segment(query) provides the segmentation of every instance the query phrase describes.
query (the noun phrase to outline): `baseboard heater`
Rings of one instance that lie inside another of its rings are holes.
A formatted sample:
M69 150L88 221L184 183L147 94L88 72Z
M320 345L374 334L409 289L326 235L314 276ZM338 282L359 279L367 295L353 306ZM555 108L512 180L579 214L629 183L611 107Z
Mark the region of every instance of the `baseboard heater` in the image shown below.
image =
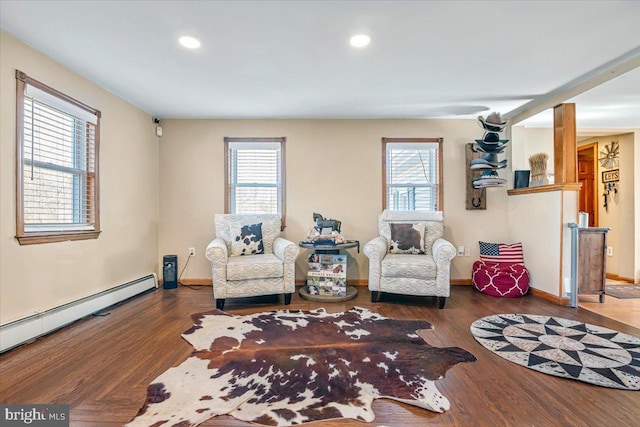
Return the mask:
M0 353L4 352L33 339L40 337L72 323L82 318L137 295L150 289L157 288L158 284L157 275L154 273L135 280L81 299L0 326Z

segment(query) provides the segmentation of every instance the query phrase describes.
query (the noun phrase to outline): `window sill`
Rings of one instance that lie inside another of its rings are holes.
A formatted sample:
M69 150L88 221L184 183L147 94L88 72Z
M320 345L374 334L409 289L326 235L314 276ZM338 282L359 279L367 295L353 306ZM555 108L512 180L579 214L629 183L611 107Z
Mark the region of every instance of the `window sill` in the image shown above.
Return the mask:
M78 240L82 240L97 239L101 232L99 231L88 231L84 232L68 232L24 234L16 237L20 245L24 245L49 243Z

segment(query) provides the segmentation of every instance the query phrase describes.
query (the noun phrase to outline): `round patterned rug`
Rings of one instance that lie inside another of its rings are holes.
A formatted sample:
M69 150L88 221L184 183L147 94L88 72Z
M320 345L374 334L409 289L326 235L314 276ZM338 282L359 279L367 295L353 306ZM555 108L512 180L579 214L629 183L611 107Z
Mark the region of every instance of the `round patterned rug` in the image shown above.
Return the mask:
M640 390L640 338L602 327L571 320L555 317L519 314L499 314L482 318L473 322L470 329L472 334L485 348L510 361L547 374L581 381L606 387L630 390Z

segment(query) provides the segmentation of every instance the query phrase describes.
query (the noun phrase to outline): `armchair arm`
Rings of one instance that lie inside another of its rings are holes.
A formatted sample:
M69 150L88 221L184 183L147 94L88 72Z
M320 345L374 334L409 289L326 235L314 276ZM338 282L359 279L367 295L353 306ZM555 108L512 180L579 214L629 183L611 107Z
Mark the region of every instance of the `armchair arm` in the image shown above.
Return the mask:
M387 249L387 242L385 238L381 236L379 236L366 243L363 247L363 251L367 257L372 258L376 258L380 260L386 255Z
M442 238L438 238L434 243L432 247L433 256L437 264L443 262L450 263L452 259L456 256L456 250L452 243L449 242Z
M434 243L432 247L433 258L436 264L436 286L440 296L449 296L450 288L450 267L451 261L456 255L456 249L451 243L442 238L438 238Z
M214 298L219 299L225 299L227 294L226 283L226 267L228 259L228 255L226 243L223 239L217 238L210 242L205 251L206 258L210 260L212 264L212 281Z
M274 241L273 246L273 251L274 255L284 262L294 262L298 255L300 251L300 247L293 242L288 240L281 237L277 237Z
M226 243L221 238L216 238L210 242L206 249L205 254L206 258L213 263L220 263L227 264L228 255Z
M295 261L300 251L300 247L291 241L280 237L278 237L274 240L273 247L273 252L275 256L283 262L283 268L284 290L285 293L293 293L295 290Z
M368 286L371 291L379 291L380 287L381 265L382 260L385 256L387 251L387 240L381 236L377 236L363 246L363 251L369 259L369 277Z

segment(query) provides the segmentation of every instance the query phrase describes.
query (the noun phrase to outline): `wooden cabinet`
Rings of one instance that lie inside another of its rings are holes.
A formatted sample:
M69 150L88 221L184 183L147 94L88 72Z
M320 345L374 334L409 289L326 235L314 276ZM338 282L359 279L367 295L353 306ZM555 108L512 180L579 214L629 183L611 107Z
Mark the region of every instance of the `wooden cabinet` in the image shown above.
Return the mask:
M585 294L600 294L600 302L603 302L605 290L607 237L608 228L578 228L578 256L577 277L578 293Z

